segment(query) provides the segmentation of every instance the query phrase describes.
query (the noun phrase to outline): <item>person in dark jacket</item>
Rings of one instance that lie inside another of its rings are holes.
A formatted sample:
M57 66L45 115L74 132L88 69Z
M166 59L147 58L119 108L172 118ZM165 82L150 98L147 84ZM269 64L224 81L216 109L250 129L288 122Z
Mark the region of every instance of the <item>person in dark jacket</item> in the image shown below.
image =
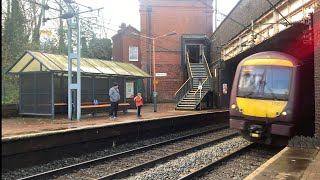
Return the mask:
M118 104L119 99L120 101L120 95L118 87L118 85L115 81L113 84L113 87L109 89L109 94L111 105L110 118L117 118Z

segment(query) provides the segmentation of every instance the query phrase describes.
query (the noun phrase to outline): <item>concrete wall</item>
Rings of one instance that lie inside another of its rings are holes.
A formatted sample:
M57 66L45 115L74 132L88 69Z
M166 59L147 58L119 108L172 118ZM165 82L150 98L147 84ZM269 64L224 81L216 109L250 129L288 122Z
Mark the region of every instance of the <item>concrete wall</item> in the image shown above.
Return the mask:
M158 83L156 86L156 90L159 94L158 99L161 101L174 101L174 94L184 82L183 75L184 70L181 66L181 38L182 34L205 34L209 37L212 33L212 15L213 11L212 6L212 0L140 0L140 12L141 34L151 37L157 37L170 32L175 31L176 35L160 38L155 40L155 55L156 73L167 73L167 76L157 77ZM150 55L148 39L141 40L141 50L142 64L141 66L143 70L152 74L152 63ZM145 79L146 89L149 95L151 95L153 91L153 83Z
M240 0L236 6L224 20L215 31L210 38L212 42L211 49L211 54L212 62L219 60L221 55L220 53L221 45L226 43L240 33L243 29L251 24L251 20L255 20L264 15L267 11L271 9L270 5L267 1L263 0L254 1L250 0ZM273 4L276 4L283 0L268 0Z
M314 73L315 81L315 135L318 137L320 137L320 10L318 7L318 9L314 14L314 49L315 56L314 61L315 75Z

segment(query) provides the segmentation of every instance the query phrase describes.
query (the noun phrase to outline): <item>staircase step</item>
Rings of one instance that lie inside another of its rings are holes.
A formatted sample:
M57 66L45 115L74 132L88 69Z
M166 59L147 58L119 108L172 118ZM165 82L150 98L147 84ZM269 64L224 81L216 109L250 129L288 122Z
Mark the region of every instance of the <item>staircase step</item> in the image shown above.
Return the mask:
M184 100L197 101L200 99L198 98L186 97L182 100Z
M184 99L188 100L186 99L190 100L192 99L195 100L199 100L200 96L200 93L195 94L197 95L188 95L183 98ZM203 97L203 96L202 95L202 97Z
M176 107L196 107L193 105L180 105L180 104Z
M174 109L179 110L189 110L194 111L196 109L192 107L193 108L185 107L177 107Z
M180 105L183 106L195 106L199 103L181 103L177 105L180 106Z
M191 89L187 92L176 106L176 109L189 110L195 110L195 109L200 102L200 90L198 90L199 81L201 78L202 84L204 80L206 80L204 84L202 86L201 94L201 98L203 98L211 87L207 78L209 78L209 73L208 75L206 69L207 67L202 63L190 63L190 69L193 77L192 82L192 89Z
M195 102L195 100L187 99L183 99L182 102Z

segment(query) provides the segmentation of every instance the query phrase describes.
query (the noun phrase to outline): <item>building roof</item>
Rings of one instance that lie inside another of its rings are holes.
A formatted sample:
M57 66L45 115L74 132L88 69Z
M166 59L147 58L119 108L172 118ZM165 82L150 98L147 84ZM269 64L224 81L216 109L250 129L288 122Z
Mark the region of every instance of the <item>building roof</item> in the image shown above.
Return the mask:
M141 32L132 26L130 25L127 26L121 28L120 26L121 29L118 30L117 34L114 35L114 37L113 35L111 39L113 40L114 39L120 37L120 35L127 35L127 36L131 34L126 34L126 32L130 32L131 30L131 32L135 31L136 32Z
M28 72L41 72L64 73L68 73L68 56L53 54L44 53L31 51L27 50L6 72L10 74L16 74ZM143 71L143 70L132 64L110 61L112 60L105 60L85 58L81 58L80 63L80 67L81 73L90 75L103 76L124 76L142 78L150 78L150 75ZM75 60L73 61L72 72L76 72L77 68Z

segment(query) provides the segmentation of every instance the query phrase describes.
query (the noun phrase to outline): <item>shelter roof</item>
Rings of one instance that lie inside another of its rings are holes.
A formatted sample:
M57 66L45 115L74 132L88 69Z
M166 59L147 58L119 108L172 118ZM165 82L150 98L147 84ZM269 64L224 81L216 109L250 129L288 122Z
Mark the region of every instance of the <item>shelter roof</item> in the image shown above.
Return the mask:
M7 73L16 74L28 72L41 72L64 73L68 73L68 57L63 55L51 54L31 51L27 50L6 72ZM151 76L142 70L133 64L124 63L120 62L116 62L108 60L93 59L87 58L81 58L80 63L80 67L81 73L92 75L103 76L125 76L145 78L149 78ZM73 60L72 68L72 72L76 72L77 68L76 61Z

